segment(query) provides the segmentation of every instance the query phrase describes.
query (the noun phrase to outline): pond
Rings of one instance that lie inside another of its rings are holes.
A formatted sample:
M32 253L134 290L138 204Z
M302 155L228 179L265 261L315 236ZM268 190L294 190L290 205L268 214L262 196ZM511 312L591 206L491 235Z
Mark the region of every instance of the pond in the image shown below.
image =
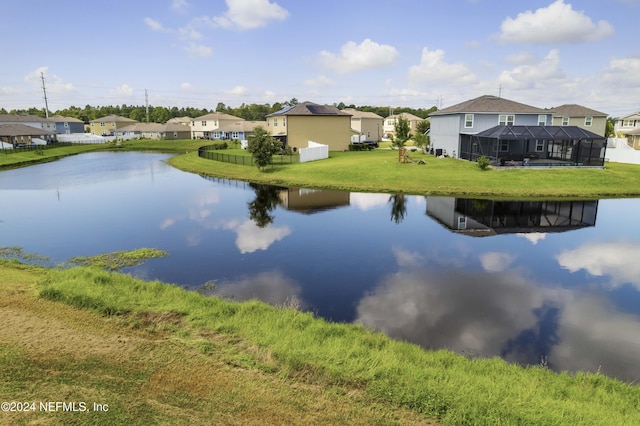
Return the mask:
M640 208L640 199L614 199L583 201L532 201L510 202L272 187L203 177L179 171L165 164L169 155L141 153L89 153L26 168L0 172L0 247L19 246L28 252L49 256L53 265L76 257L151 246L171 254L122 271L146 279L159 279L195 290L214 287L214 294L234 300L259 299L275 305L294 305L333 321L356 322L428 348L447 348L470 357L499 357L522 364L544 364L557 371L598 371L628 381L640 380L640 228L635 217Z

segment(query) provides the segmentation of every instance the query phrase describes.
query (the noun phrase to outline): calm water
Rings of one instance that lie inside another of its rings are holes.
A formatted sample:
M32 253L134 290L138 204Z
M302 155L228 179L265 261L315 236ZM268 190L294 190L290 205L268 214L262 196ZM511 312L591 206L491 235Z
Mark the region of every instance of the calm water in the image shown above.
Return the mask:
M214 280L216 293L237 300L256 298L275 304L293 300L320 316L336 321L357 322L429 348L448 348L470 356L499 356L518 363L540 363L543 358L553 370L597 370L628 381L640 380L640 228L637 223L640 199L605 200L582 202L534 202L506 203L438 197L397 196L254 186L242 182L213 180L175 170L165 164L166 155L134 153L91 153L22 169L0 172L0 247L15 246L50 257L53 264L75 257L145 247L164 249L171 255L125 271L136 276L176 283L194 289Z

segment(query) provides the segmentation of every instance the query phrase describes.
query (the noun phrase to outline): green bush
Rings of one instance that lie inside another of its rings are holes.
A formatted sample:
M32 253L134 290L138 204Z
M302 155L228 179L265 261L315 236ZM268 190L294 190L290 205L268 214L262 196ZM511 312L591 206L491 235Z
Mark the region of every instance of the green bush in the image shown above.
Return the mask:
M490 164L490 160L485 156L482 156L477 159L478 168L479 167L482 171L487 170Z

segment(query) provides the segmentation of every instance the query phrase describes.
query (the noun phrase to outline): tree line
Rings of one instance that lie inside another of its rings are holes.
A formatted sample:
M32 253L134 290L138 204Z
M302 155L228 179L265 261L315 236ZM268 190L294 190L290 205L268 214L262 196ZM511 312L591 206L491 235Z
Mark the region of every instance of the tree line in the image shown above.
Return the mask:
M243 104L238 107L230 107L221 102L213 109L186 107L176 107L128 105L124 104L120 105L96 106L86 105L84 108L73 106L55 111L50 111L50 115L57 115L76 118L86 123L96 119L110 115L117 115L142 122L164 123L172 118L181 117L189 117L194 118L214 112L226 113L250 121L265 121L267 116L286 107L296 105L299 101L293 97L290 101L260 104ZM437 110L435 106L428 109L422 108L391 107L387 106L364 106L346 105L341 102L333 105L340 109L350 108L365 112L373 112L384 118L392 114L409 113L426 119L430 113ZM0 107L0 114L28 114L41 117L46 117L45 108L33 108L26 109L15 109L8 111Z

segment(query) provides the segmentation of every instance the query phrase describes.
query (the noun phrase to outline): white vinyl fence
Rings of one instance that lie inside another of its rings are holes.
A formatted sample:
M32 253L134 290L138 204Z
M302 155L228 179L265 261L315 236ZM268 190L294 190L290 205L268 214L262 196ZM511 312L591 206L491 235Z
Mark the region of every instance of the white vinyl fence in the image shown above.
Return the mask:
M76 144L102 144L110 142L116 139L120 140L124 140L139 139L140 135L131 134L127 134L120 136L103 136L95 135L87 133L76 133L74 134L58 134L57 138L59 142L68 142Z
M308 141L308 148L300 148L300 162L307 162L325 159L329 158L328 151L328 145L320 144L312 141Z
M640 150L636 150L627 145L627 139L623 138L609 138L607 141L607 146L605 156L606 161L634 164L640 164Z

